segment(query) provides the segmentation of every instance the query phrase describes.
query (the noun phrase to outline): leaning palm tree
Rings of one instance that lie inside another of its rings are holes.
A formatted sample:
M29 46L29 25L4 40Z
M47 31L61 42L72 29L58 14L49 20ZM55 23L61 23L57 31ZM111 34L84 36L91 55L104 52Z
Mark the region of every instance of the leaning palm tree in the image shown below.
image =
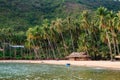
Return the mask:
M90 32L91 29L90 20L88 11L83 11L82 16L81 22L81 26L84 31L84 37L82 37L84 41L84 43L83 47L87 48L86 49L87 54L88 53L88 49L89 45L88 43L89 43L87 38L91 37L91 30ZM82 36L82 35L81 34L81 36Z
M54 21L52 21L52 23L50 25L50 36L49 34L51 41L52 39L54 47L56 50L57 54L55 55L58 55L57 58L62 58L62 54L60 53L60 49L58 43L57 44L58 39L58 35L55 33L57 33L54 29Z
M73 49L72 52L76 50L75 49L73 37L72 30L76 31L75 30L75 27L74 27L72 19L69 17L66 19L67 26L67 30L68 29L71 37L72 49Z
M104 29L105 26L106 28L105 23L105 19L108 13L108 12L107 8L101 7L99 8L98 8L96 12L98 17L99 17L99 21L98 19L99 23L99 27L100 29Z
M54 21L54 24L53 29L59 34L60 34L61 37L63 42L64 49L65 51L64 56L68 54L67 47L64 36L63 37L64 28L62 19L56 19L58 20Z
M32 48L34 50L35 54L35 59L39 58L37 51L36 46L34 42L34 41L36 38L35 34L36 32L34 28L29 28L26 34L27 35L27 39L29 47L30 50Z
M51 41L51 35L50 37L51 33L49 24L46 20L46 22L44 22L43 26L42 24L43 30L44 40L47 40L48 41L48 45L49 45L52 51L54 59L56 59L56 55L55 52L54 47Z
M114 27L117 29L118 33L117 34L118 36L116 41L117 47L117 51L119 55L120 53L120 52L119 48L120 50L119 45L119 41L120 39L118 37L120 36L118 35L120 31L120 10L117 14L117 21L115 22L118 22L114 24L118 24Z
M111 57L111 61L113 58L112 49L110 36L110 32L107 25L107 21L106 18L108 14L108 12L107 8L101 7L97 9L97 12L96 12L99 18L99 29L104 32L106 33L103 35L106 35L107 43L109 50L110 55Z
M5 57L5 48L7 36L6 33L6 29L4 28L1 30L2 36L3 48L4 49L3 52L3 60Z
M116 51L117 43L116 45L117 41L117 35L115 31L116 23L117 19L116 21L117 17L117 15L112 11L110 11L107 17L108 19L108 23L107 23L109 31L110 31L111 35L111 41L113 45L114 54L116 55L117 53L117 49Z

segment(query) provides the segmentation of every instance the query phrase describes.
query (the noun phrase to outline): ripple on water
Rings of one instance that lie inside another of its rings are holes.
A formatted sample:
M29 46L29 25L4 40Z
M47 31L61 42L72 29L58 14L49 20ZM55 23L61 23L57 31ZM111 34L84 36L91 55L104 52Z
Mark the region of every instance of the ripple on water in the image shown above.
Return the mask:
M120 71L108 70L107 70L100 68L92 68L76 67L70 67L69 69L64 66L51 65L39 64L26 64L10 63L0 63L0 80L5 80L3 79L8 80L119 80L120 78ZM105 76L110 76L108 77Z

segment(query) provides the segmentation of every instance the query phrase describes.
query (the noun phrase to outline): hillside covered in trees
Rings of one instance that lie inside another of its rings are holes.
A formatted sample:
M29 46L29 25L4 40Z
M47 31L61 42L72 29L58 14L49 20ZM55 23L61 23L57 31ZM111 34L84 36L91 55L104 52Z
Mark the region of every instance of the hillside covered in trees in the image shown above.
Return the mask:
M120 10L120 3L119 1L109 0L0 0L0 28L11 27L11 28L15 28L17 31L26 30L30 27L37 25L41 25L42 24L44 19L48 19L50 22L53 18L54 20L56 17L60 18L64 18L68 15L75 15L75 16L81 12L82 11L87 9L90 10L94 10L101 6L103 6L109 9L109 10L113 10L116 11Z
M119 10L120 2L116 0L83 0L50 0L0 0L0 59L63 59L72 52L87 52L91 57L93 59L97 60L102 59L106 60L111 59L113 59L115 55L119 55L120 53L120 14ZM17 48L19 47L14 45L23 45L22 48ZM100 6L104 6L105 7L100 7Z

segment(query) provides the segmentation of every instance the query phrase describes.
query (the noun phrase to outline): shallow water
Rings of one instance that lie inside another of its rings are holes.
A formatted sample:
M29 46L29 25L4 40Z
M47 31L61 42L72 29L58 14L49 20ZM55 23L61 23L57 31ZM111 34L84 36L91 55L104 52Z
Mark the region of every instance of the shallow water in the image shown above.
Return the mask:
M19 63L0 63L0 80L120 80L120 70L108 70L100 68L92 68L76 67L70 67L54 65L38 64L29 64L21 63L23 64Z

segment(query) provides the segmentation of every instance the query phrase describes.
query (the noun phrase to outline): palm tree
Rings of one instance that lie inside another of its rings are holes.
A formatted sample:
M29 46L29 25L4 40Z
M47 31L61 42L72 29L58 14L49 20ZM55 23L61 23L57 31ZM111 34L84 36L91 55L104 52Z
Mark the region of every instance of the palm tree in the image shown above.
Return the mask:
M44 22L43 26L42 24L43 28L44 39L47 39L49 45L52 51L54 58L55 60L56 58L54 47L53 44L52 45L50 38L51 40L51 35L50 37L51 33L50 28L48 21Z
M64 28L62 19L57 19L54 23L53 29L59 34L60 34L60 35L62 39L65 52L64 56L69 53L67 51L67 46L65 42L65 39L62 32L64 31L64 30L63 26Z
M99 20L99 27L100 29L104 29L106 25L105 24L105 17L107 16L108 12L107 8L101 7L99 8L98 8L96 12L99 18L98 22Z
M1 32L2 33L2 37L3 47L4 51L3 49L3 60L5 57L5 48L6 38L6 34L5 36L6 32L6 29L4 27Z
M49 35L51 39L53 42L53 44L55 48L56 49L58 54L57 58L62 58L62 54L60 52L59 46L57 42L58 40L58 36L54 29L54 22L53 20L50 26L50 35ZM57 55L57 54L56 53L56 55Z
M29 28L26 34L27 35L27 39L29 47L29 49L32 48L34 50L35 54L35 59L39 58L38 55L37 51L38 49L35 44L34 41L36 38L36 33L35 35L36 32L34 28Z
M66 19L67 23L67 27L70 33L71 37L72 49L73 49L72 53L75 49L73 37L72 30L76 28L72 27L74 26L72 21L70 17L69 17Z
M115 30L117 30L115 39L117 50L117 54L120 54L119 45L119 35L118 35L120 31L120 10L117 14L116 12L117 17L114 18L114 26Z
M111 41L113 45L114 49L114 54L118 53L117 52L116 50L117 44L116 45L117 41L116 43L117 40L117 35L115 31L116 23L116 18L117 18L115 13L112 11L110 11L108 15L108 24L111 35L112 41Z
M111 58L112 61L113 57L112 50L110 36L110 32L108 28L109 28L107 25L107 23L106 18L108 14L108 10L106 8L102 7L101 7L97 9L97 14L99 18L99 29L104 32L106 33L103 35L106 35L105 39L106 38L107 39L107 43L108 45L109 51Z
M84 35L82 38L84 41L84 45L83 46L88 54L88 46L89 48L88 44L89 46L88 42L89 44L88 39L91 35L91 31L89 30L91 30L91 26L89 20L90 20L89 17L88 11L83 11L82 15L81 26L84 31L85 34Z

